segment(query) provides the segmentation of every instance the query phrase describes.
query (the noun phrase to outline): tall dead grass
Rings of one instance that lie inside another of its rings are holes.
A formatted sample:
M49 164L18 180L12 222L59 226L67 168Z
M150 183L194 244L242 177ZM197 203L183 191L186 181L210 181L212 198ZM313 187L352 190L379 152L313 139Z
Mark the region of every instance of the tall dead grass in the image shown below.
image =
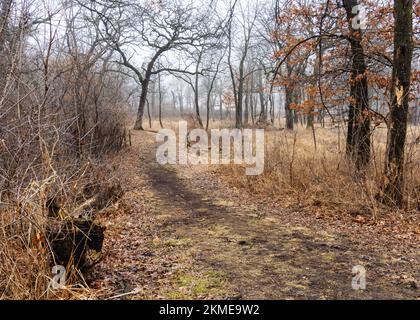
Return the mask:
M406 219L418 219L420 207L420 145L415 142L420 133L420 127L410 127L407 142L406 161L405 165L406 181L405 185L406 205L403 209L385 207L376 200L382 184L386 143L386 128L376 128L372 139L373 145L372 162L364 177L358 176L351 162L346 159L345 152L345 128L320 128L316 127L316 147L311 129L300 128L294 132L274 130L266 131L265 171L261 176L253 177L247 177L242 168L235 166L220 169L232 185L244 188L254 195L263 197L287 206L294 206L307 207L314 211L330 214L338 218L348 214L362 219L367 218L375 219L389 215Z
M10 183L7 196L3 195L0 212L0 299L41 299L76 298L93 298L96 293L90 290L81 273L70 264L67 266L66 285L62 290L56 291L51 287L52 274L52 266L56 264L53 259L51 245L47 237L47 229L51 222L64 220L81 215L90 219L95 213L96 207L83 208L83 211L77 211L81 204L91 197L92 193L100 194L101 198L96 202L105 208L110 195L103 192L111 186L118 185L118 178L112 175L112 169L93 158L79 159L66 159L67 166L62 167L63 161L57 163L51 160L51 155L42 155L50 160L45 165L43 174L38 178L32 177L29 183L23 183L15 180ZM50 206L51 200L57 208L55 213Z
M6 92L8 98L0 107L1 112L0 123L0 299L47 299L75 295L75 297L91 297L91 292L76 269L68 269L66 289L59 292L51 291L50 282L53 276L51 268L54 263L46 234L47 227L51 218L64 220L74 216L77 208L103 186L114 183L112 173L104 164L108 155L123 148L128 144L127 121L127 110L123 90L119 90L120 95L105 94L96 99L96 104L87 102L93 99L91 91L86 93L86 103L83 107L83 112L78 111L71 103L79 97L68 94L58 107L52 102L43 106L37 117L33 117L34 106L31 100L21 102L20 117L16 116L14 107L15 91ZM67 90L66 84L55 83L56 90ZM52 201L57 208L52 218L49 205ZM93 216L96 207L82 212L87 216ZM33 90L34 97L41 91ZM108 199L100 199L101 203L106 203Z

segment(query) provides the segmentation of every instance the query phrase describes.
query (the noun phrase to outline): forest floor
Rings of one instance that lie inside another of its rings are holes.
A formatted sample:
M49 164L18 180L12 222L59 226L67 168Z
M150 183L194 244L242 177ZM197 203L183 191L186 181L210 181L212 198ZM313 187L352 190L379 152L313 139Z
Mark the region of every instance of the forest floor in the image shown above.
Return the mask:
M371 225L348 224L337 221L325 221L296 208L292 210L260 200L254 199L242 190L235 189L226 184L220 174L201 166L160 166L155 159L155 134L148 132L132 132L132 147L113 159L114 169L122 182L125 194L117 204L102 213L99 218L107 228L104 250L105 257L90 277L89 284L103 298L136 299L373 299L399 299L420 298L418 286L419 272L418 242L410 241L382 233ZM352 290L352 267L362 265L366 270L366 290Z

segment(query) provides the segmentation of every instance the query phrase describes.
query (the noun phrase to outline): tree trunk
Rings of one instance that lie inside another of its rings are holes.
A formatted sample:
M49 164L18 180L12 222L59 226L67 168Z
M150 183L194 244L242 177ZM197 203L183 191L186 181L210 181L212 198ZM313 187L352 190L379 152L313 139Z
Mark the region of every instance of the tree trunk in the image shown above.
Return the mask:
M362 30L353 29L353 20L356 16L352 9L359 4L358 0L349 0L344 2L350 31L350 39L352 59L352 69L350 81L351 85L350 91L352 99L354 114L353 118L349 116L348 136L347 141L353 143L346 147L350 155L356 157L356 166L359 170L365 167L370 162L370 119L368 91L368 84L366 74L366 67L363 47L362 46Z
M394 0L394 15L395 19L394 36L394 61L392 77L391 99L392 103L390 117L390 126L388 136L385 173L384 199L386 203L401 206L403 202L404 176L404 151L406 140L409 102L410 81L411 73L411 65L413 54L413 42L412 38L413 30L413 0Z
M293 110L289 108L293 101L293 90L290 86L286 86L285 89L285 107L286 125L286 129L291 130L295 129L294 128L294 123Z
M182 117L184 113L184 109L183 94L182 87L181 89L178 97L179 103L180 113L181 117Z
M162 97L161 82L161 78L159 73L158 78L158 85L159 103L159 119L160 127L163 128L162 117Z
M202 58L203 54L203 50L202 50L199 55L196 67L195 83L194 94L194 100L196 115L198 121L201 128L203 128L203 124L200 113L199 96L199 75L198 73Z
M9 28L8 28L10 12L12 4L12 0L3 0L2 2L1 0L0 17L0 53L3 53L7 35L8 31Z
M249 92L250 98L250 109L252 125L253 127L255 124L255 106L253 93L254 91L254 73L251 74L250 84L250 88Z
M274 97L273 93L271 93L269 94L270 110L270 121L273 125L274 123Z
M244 75L244 65L246 53L245 53L240 62L239 69L239 79L237 95L238 95L236 102L237 102L236 107L235 113L236 117L236 128L242 128L243 122L242 116L243 112L243 107L244 87L245 82Z
M235 110L235 116L236 124L236 128L241 128L242 126L242 113L243 95L243 84L241 80L239 83L238 95L237 104Z
M198 80L196 80L196 90L194 90L194 100L196 116L199 124L201 128L203 128L203 124L200 113L199 99L198 84Z
M173 107L174 112L176 112L177 108L177 99L176 95L174 91L171 91Z
M148 63L144 78L143 80L140 75L139 78L142 88L137 116L136 122L134 128L134 130L144 130L143 127L143 117L147 98L149 85L153 74L153 70L155 63L159 57L164 51L165 53L165 49L161 48L153 57L149 63Z
M351 157L354 151L355 146L354 139L354 132L353 132L355 120L355 113L353 104L352 103L349 107L348 114L348 123L347 121L348 126L347 130L346 147L346 154Z
M314 127L314 119L313 112L314 111L310 110L308 116L307 114L306 124L306 128L309 129Z
M208 93L207 91L206 106L206 131L208 131L209 127L210 118L211 102L212 104L211 97L212 91L212 87L211 84Z
M259 89L260 105L261 106L260 111L260 120L264 122L267 120L267 116L265 108L265 103L262 76L262 71L261 69L258 73L258 85Z
M152 126L152 121L150 111L150 105L148 100L146 101L147 107L148 119L149 123L149 127L151 130Z
M223 119L223 97L221 92L219 95L219 105L220 105L219 109L220 121L224 120Z
M151 87L151 89L149 91L149 96L151 93L151 114L152 118L156 118L156 81L151 81L150 85Z
M246 126L249 124L249 102L250 94L249 85L247 85L247 91L245 99L245 103L244 118L244 122Z
M206 129L207 131L209 127L210 111L211 109L212 113L212 114L214 118L214 112L215 98L214 96L212 100L212 94L215 83L216 82L220 64L220 60L217 66L217 67L216 71L211 79L209 86L209 90L208 91L206 104L207 112L206 125Z
M138 110L137 115L136 124L135 122L134 130L144 130L143 127L143 120L144 110L146 102L147 96L147 92L149 84L149 80L145 80L141 85L142 88L140 97Z

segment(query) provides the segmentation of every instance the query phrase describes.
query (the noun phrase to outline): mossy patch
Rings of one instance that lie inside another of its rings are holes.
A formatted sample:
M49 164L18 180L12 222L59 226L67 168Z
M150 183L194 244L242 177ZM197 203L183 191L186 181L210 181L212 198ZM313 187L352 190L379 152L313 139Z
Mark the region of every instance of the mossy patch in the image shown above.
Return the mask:
M228 227L223 225L215 225L209 230L208 231L209 235L213 236L214 237L229 236L232 234L232 230Z
M191 243L191 239L187 238L181 238L179 239L169 239L164 241L164 245L166 246L173 247L180 247L189 245Z
M213 238L219 238L227 240L228 242L235 243L241 245L245 245L250 243L250 239L251 238L242 236L236 233L230 228L226 226L220 225L215 225L209 230L208 231L209 236Z
M186 299L209 298L222 298L226 296L227 292L226 288L227 282L226 277L222 272L210 270L203 273L194 274L185 272L182 272L177 275L173 281L172 285L172 289L165 293L165 296L170 299Z
M331 262L336 260L336 255L334 253L330 252L323 252L325 253L321 253L322 258L327 261Z
M214 204L218 206L229 207L233 207L237 204L235 202L221 199L219 200L214 201Z

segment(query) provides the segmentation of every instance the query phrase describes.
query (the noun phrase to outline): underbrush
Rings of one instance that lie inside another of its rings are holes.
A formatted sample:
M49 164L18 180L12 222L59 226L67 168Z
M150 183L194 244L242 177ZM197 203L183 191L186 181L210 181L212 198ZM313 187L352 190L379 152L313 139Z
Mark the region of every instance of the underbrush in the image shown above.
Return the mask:
M405 220L417 233L420 208L420 145L415 142L420 130L412 127L409 131L405 165L406 181L405 187L406 203L403 209L392 208L382 205L376 199L382 185L386 139L386 129L377 129L374 134L373 143L372 163L364 176L357 175L352 163L346 159L344 129L334 128L316 128L316 148L312 130L301 128L295 132L281 131L276 130L266 131L265 170L261 176L246 176L243 167L234 166L220 167L217 171L223 175L230 185L247 190L253 196L260 197L286 207L305 209L318 217L327 216L338 219L347 217L360 222L373 221L380 219L392 219Z
M98 211L105 208L119 197L121 192L120 181L113 173L113 169L92 158L76 160L64 170L55 170L54 164L50 163L49 167L39 179L32 179L27 185L9 185L9 195L3 195L0 219L0 299L50 299L71 297L76 298L91 298L95 296L94 292L90 291L82 273L79 268L74 266L74 257L70 258L66 267L66 285L60 290L53 290L51 283L53 276L52 267L59 264L55 259L52 248L52 244L47 234L49 229L53 223L57 223L61 226L66 221L73 221L76 217L87 221L94 220ZM68 167L74 168L71 172Z
M97 294L89 289L82 273L70 257L66 266L66 286L60 290L53 290L51 283L53 276L52 267L58 264L53 253L52 244L48 236L48 231L53 223L61 225L78 218L93 222L98 211L106 207L121 195L120 183L114 172L114 168L107 166L107 157L120 150L128 144L128 134L126 130L126 117L123 110L111 108L101 116L99 123L87 116L86 129L82 136L74 133L71 119L44 119L37 123L23 119L12 119L3 125L0 134L1 149L0 162L0 299L27 299L92 298ZM83 254L89 252L83 248Z

